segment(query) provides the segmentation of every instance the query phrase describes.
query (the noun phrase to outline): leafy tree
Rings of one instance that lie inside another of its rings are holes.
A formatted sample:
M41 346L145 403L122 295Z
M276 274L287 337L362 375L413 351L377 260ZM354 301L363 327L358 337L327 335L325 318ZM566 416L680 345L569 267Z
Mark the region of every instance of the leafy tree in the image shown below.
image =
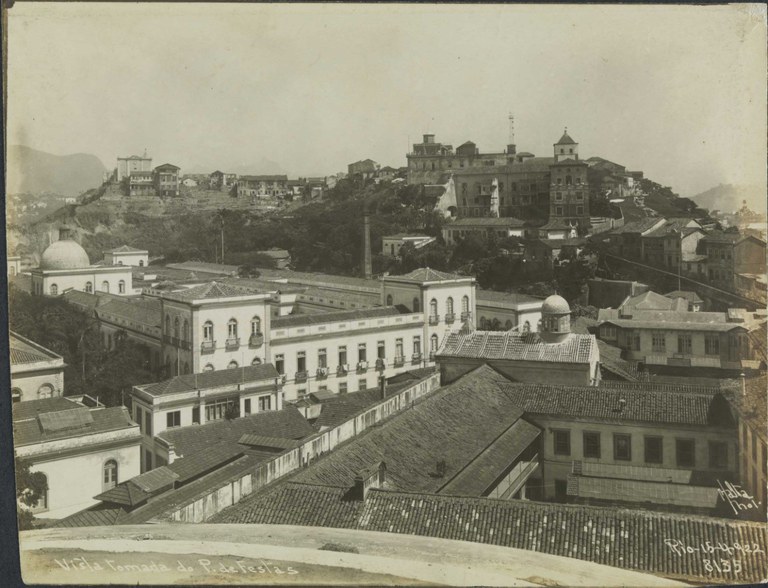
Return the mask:
M18 505L17 512L18 530L24 530L33 528L35 519L30 509L35 506L42 497L47 493L48 487L46 476L40 472L31 472L29 464L26 460L17 457L15 460L15 469L16 497Z

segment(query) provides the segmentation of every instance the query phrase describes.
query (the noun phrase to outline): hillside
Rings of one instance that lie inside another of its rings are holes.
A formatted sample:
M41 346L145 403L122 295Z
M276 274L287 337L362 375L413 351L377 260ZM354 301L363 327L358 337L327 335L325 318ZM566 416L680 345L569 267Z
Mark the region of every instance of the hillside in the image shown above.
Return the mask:
M731 213L741 208L742 202L746 200L748 207L756 212L765 213L766 209L766 195L757 185L743 185L721 184L719 185L692 197L692 198L698 205L711 210L719 210L725 213Z
M6 188L8 194L25 193L41 193L45 192L69 196L76 196L89 189L99 186L102 182L106 168L96 156L83 153L60 156L33 149L22 145L13 145L8 147L7 160L8 167Z

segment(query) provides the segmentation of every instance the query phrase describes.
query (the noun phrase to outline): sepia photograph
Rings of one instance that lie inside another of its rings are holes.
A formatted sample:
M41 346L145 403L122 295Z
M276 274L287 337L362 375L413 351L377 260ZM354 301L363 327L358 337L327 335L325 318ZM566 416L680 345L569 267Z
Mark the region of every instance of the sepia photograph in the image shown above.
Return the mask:
M767 269L768 61L765 4L565 4L58 2L8 1L3 6L6 303L0 393L8 470L2 490L11 514L3 535L18 550L6 553L3 585L562 586L619 587L753 585L768 582L768 286Z

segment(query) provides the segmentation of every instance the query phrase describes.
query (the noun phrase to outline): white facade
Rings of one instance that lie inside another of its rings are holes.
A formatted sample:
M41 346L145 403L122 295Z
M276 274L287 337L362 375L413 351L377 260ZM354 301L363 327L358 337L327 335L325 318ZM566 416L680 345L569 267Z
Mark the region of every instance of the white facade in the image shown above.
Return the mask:
M30 340L11 332L9 339L10 354L11 392L13 402L41 399L64 395L64 371L65 365L62 357L39 345Z
M32 279L32 293L38 295L57 296L70 289L78 290L89 293L104 292L120 295L133 295L132 274L130 267L108 266L91 266L82 268L54 270L35 269L31 271Z
M394 235L392 236L386 236L382 237L382 254L395 257L399 256L401 247L407 243L412 243L417 250L435 241L435 238L425 235Z
M9 278L21 274L21 258L18 256L7 256L7 275Z
M147 250L142 250L122 247L114 250L104 252L104 261L106 265L118 266L147 267L149 262Z
M143 157L135 156L136 155L128 157L117 157L117 174L116 178L119 183L124 177L130 177L133 172L144 171L152 171L152 159L145 156Z

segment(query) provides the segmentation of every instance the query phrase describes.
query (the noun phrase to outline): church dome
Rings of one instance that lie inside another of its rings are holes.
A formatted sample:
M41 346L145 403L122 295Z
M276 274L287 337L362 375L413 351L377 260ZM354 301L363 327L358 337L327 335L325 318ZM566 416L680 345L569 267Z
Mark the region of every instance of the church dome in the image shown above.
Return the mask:
M86 252L76 241L66 239L53 242L42 254L40 265L40 269L45 270L56 270L84 268L90 266L90 261Z
M542 314L570 314L571 310L569 304L564 298L558 295L551 295L544 300L542 307Z

